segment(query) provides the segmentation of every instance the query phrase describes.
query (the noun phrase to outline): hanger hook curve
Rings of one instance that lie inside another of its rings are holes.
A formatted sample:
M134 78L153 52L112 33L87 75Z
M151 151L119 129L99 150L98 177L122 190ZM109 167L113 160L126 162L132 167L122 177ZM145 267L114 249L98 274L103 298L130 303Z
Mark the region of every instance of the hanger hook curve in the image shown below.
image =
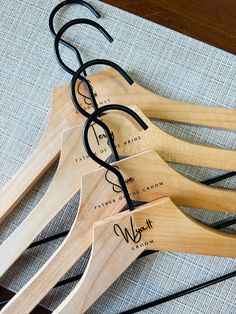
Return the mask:
M91 25L92 26L96 28L110 43L113 42L113 39L105 29L99 24L94 21L87 19L75 19L68 22L60 29L56 35L54 42L54 47L56 55L57 60L61 67L66 71L72 75L74 75L75 71L74 71L64 63L60 55L59 50L59 40L60 42L62 36L66 30L74 25L81 24Z
M70 91L71 89L71 97L74 105L77 110L82 114L87 117L91 116L90 115L89 113L82 108L78 101L76 94L76 83L78 79L82 81L86 86L93 104L94 108L98 109L98 106L94 95L91 87L87 80L81 76L81 73L87 69L89 67L95 65L106 65L111 67L115 69L128 83L128 84L132 85L134 82L131 78L120 66L113 62L108 60L102 59L95 59L97 60L92 60L85 63L76 71L71 80L70 87L71 85Z
M129 194L125 181L122 175L118 169L105 162L96 156L91 149L88 138L88 131L90 126L92 122L96 122L96 117L105 111L114 110L118 110L123 111L127 113L132 116L141 127L145 130L148 128L147 124L138 116L139 115L129 108L121 105L111 104L113 105L107 105L99 108L90 115L90 116L85 123L83 129L83 144L88 155L88 156L101 166L105 168L110 171L116 175L118 179L125 196L129 210L133 210L134 206ZM113 139L112 140L114 143Z
M65 6L72 4L77 4L85 7L89 9L89 11L93 13L97 18L100 18L101 16L99 12L92 6L88 3L82 0L65 0L57 5L51 12L50 16L49 17L49 26L51 33L55 38L56 34L54 26L54 19L56 14L59 10ZM62 43L73 51L74 51L78 60L80 65L82 65L83 64L81 55L78 50L78 49L68 42L62 39L59 41ZM84 76L87 76L86 71L84 71Z

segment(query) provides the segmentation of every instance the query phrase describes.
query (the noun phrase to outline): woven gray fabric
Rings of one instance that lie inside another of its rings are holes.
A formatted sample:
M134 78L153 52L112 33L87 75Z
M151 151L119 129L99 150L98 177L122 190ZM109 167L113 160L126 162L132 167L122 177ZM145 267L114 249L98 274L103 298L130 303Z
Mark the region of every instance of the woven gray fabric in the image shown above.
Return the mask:
M105 27L115 39L113 44L107 42L91 27L78 26L68 31L67 38L77 43L85 60L97 58L106 58L119 64L141 85L165 97L213 106L235 108L236 101L236 58L232 55L163 27L99 2L89 0L102 14L101 25ZM71 77L59 67L55 59L53 49L53 41L48 28L48 19L50 11L59 1L25 0L6 1L0 0L1 25L0 40L1 72L0 89L0 188L4 185L24 162L37 145L47 122L52 87L67 83ZM88 313L117 313L152 300L165 296L235 270L236 261L231 259L172 253L155 253L134 263L93 306ZM235 291L236 287L236 279L229 280L171 302L143 311L147 313L236 313ZM62 241L58 240L46 245L26 251L1 280L0 284L17 292L46 261ZM157 122L159 126L175 136L196 143L210 144L215 146L236 149L236 136L233 132L168 123ZM0 234L1 243L15 229L40 200L46 191L56 169L56 165L40 181L17 207L1 227ZM65 208L42 233L39 238L65 230L71 226L79 203L79 195L76 195ZM182 173L197 180L209 178L222 172L215 170L176 165L176 169ZM75 284L54 289L41 303L52 310L63 300ZM57 29L68 20L79 16L95 19L84 7L74 7L61 11L56 20ZM194 217L208 223L215 222L230 215L202 210L188 211ZM85 269L89 254L88 253L67 273L65 278L80 273ZM76 69L78 63L68 49L63 48L62 52L66 62ZM222 187L236 189L236 177L217 184ZM88 73L98 72L98 66Z

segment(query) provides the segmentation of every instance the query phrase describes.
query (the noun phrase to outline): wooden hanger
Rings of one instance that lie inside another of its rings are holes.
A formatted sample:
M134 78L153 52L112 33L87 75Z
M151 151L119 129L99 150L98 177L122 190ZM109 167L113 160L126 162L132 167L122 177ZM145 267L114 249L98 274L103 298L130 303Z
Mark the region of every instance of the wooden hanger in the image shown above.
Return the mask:
M120 103L129 106L129 105L138 104L143 112L150 118L174 121L220 128L226 128L236 130L236 113L235 109L216 108L170 100L150 92L135 83L131 87L113 69L107 69L88 78L92 84L97 95L97 99L100 106L111 103ZM40 143L34 152L12 178L0 191L0 223L20 201L59 156L60 152L60 146L61 132L83 122L84 118L75 110L71 102L70 97L69 85L54 89L51 109L51 113L48 124ZM80 103L83 104L85 109L92 108L88 103L88 97L83 85L80 85L79 95Z
M81 314L85 312L111 285L145 249L208 255L236 258L236 236L232 234L227 234L213 229L195 221L182 212L169 198L164 198L142 206L131 212L124 212L96 223L94 229L93 245L90 259L87 267L81 280L68 296L58 307L53 313L58 314L76 313Z
M7 306L4 313L13 313L17 309L22 313L29 313L41 300L69 269L84 253L92 243L92 229L93 223L100 219L110 216L122 210L125 204L125 202L115 176L104 169L100 168L82 177L81 199L78 213L69 235L55 253L26 285L18 293ZM178 173L166 164L155 151L149 151L127 158L116 163L125 179L131 196L133 200L152 201L160 197L170 196L176 204L188 207L196 207L233 212L236 210L235 205L236 193L233 191L204 186L187 179ZM9 246L14 248L14 252L20 245L22 250L22 243L26 244L26 240L35 229L39 232L38 225L43 223L40 214L33 225L24 225L16 235L9 242L5 241L4 249L0 248L0 256L6 256L7 262L3 261L5 270L12 261L9 262ZM71 139L74 130L68 131L66 136ZM67 150L68 154L74 156L75 151ZM43 208L35 212L35 218L37 213L42 214ZM58 191L57 197L64 192ZM75 167L74 172L78 174ZM5 251L8 255L3 255ZM30 242L28 241L26 248Z
M33 210L0 247L0 256L8 256L1 262L0 269L0 276L6 271L55 216L80 189L80 179L83 173L96 169L97 165L89 159L83 148L81 134L83 127L79 126L65 133L62 148L62 154L58 169L52 183L44 197ZM225 168L230 167L236 169L236 151L226 151L222 149L214 148L208 148L203 146L191 144L175 138L162 131L149 120L145 116L135 105L133 108L147 124L150 128L141 132L136 123L126 114L119 114L119 117L123 117L121 129L117 113L106 115L103 119L114 134L117 147L120 155L126 156L133 155L145 150L154 149L166 160L174 162L183 162L188 164L209 166L213 163L213 166L220 165ZM90 135L90 141L94 150L104 161L111 154L107 144L107 140L99 127L94 125ZM235 198L236 194L234 191L230 191L232 201L226 204L221 190L215 190L218 197L214 196L215 203L213 209L231 211L235 211ZM207 199L208 189L212 188L199 185L202 187L203 199ZM191 207L198 206L189 195L189 202L187 206ZM160 167L169 170L169 166L163 162ZM156 173L157 177L160 170L156 163ZM204 204L204 208L211 209L210 204ZM16 247L11 252L7 252L9 247ZM189 180L186 179L185 184L189 185ZM192 194L195 191L193 186ZM168 170L166 180L168 180Z

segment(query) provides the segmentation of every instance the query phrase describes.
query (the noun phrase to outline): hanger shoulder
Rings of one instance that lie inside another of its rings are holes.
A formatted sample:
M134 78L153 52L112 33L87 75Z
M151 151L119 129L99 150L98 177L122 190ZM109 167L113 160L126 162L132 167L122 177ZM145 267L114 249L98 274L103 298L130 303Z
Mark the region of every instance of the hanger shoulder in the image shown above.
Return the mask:
M89 77L89 78L96 93L98 102L102 105L112 103L119 103L127 106L134 105L138 105L140 108L149 118L173 121L190 124L193 124L218 128L222 128L236 130L236 110L217 107L211 107L197 104L193 104L174 100L163 97L149 91L136 83L130 86L123 79L115 70L110 68L103 71ZM87 93L83 89L83 93Z
M202 208L234 213L236 212L236 193L234 190L230 190L207 186L203 184L195 182L182 175L169 166L159 155L156 151L147 151L122 160L118 164L120 170L128 182L128 188L131 195L132 199L139 201L144 201L149 202L169 195L176 205L194 208ZM118 181L109 174L107 179L114 184ZM120 193L113 193L118 195Z
M132 231L131 216L137 227L135 233L136 237L146 243L146 248L148 249L166 251L191 253L192 254L198 254L236 258L236 235L230 234L216 230L196 221L185 214L168 198L164 198L153 202L143 208L142 206L131 214L127 212L119 214L123 217L126 216L126 228ZM115 216L110 218L111 225L114 225Z
M165 161L193 165L202 167L206 167L234 171L236 170L236 151L194 144L182 140L174 137L163 131L149 120L137 106L130 107L145 121L148 126L148 129L144 131L140 131L130 118L122 119L122 129L120 126L120 121L116 114L112 115L112 113L103 118L113 132L114 131L116 143L120 144L120 149L122 149L122 153L127 155L134 154L151 149L155 149ZM119 116L127 117L127 114L119 114ZM126 145L122 145L125 141Z
M72 106L60 106L58 99L60 99L61 95L66 95L65 88L61 88L53 92L53 99L50 117L49 118L47 127L41 140L37 148L13 177L0 191L0 222L2 222L38 180L47 170L52 164L59 157L61 144L61 133L65 130L74 126L81 121L80 117L74 114ZM64 97L64 101L66 101L65 96Z
M164 198L142 206L132 212L125 212L105 219L95 224L93 246L89 263L83 276L79 283L76 287L54 312L55 314L64 313L84 313L111 285L127 268L145 249L160 249L165 251L184 252L191 253L232 257L236 257L236 237L232 235L219 232L198 223L189 218L179 210L169 198Z

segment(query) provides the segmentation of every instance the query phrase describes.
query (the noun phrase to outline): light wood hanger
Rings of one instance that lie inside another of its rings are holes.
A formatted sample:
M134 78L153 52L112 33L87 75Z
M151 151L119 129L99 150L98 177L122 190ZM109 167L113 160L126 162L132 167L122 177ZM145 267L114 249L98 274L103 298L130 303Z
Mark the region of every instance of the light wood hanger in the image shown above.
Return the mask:
M114 69L108 69L88 77L96 93L99 106L111 103L120 103L128 106L138 104L141 109L149 118L167 120L207 126L219 128L226 128L236 130L236 109L216 108L181 102L168 99L155 94L143 88L136 83L130 86L125 82L121 76L116 73ZM72 104L70 98L70 90L69 85L54 89L51 109L51 113L48 124L40 143L33 153L26 161L13 177L0 191L0 223L8 214L20 201L59 156L60 152L60 137L62 132L84 121L84 117L77 113ZM77 95L84 108L91 107L86 104L88 98L86 98L87 93L81 84L81 94L86 96ZM219 164L217 167L221 168Z
M116 193L113 188L117 181L113 174L107 173L105 169L101 168L82 177L81 200L77 216L70 232L66 239L54 254L27 284L19 292L6 307L4 313L13 313L16 309L25 314L31 311L70 268L84 253L88 249L91 244L92 238L92 229L93 223L100 219L110 216L122 210L125 204L122 193ZM231 212L235 212L235 204L236 192L205 186L191 181L182 176L166 164L155 151L149 151L127 158L116 163L127 182L129 191L133 200L152 201L160 197L170 196L176 204L184 206L223 210ZM20 229L25 234L17 233L14 240L5 244L4 252L11 246L15 248L17 239L17 248L29 238L29 236L42 221L40 215L34 226L25 226ZM67 132L67 137L71 139L73 130ZM68 153L75 157L74 152L68 149ZM2 257L4 253L2 249L0 254ZM9 258L9 249L6 258ZM5 262L4 269L9 261ZM61 192L57 192L58 198ZM35 213L41 213L43 209ZM78 173L74 167L74 172ZM230 204L233 206L226 208Z
M0 276L6 271L23 252L44 228L66 204L80 189L80 179L83 174L96 168L97 166L94 162L90 160L84 151L81 135L82 130L80 126L72 130L65 133L63 144L61 159L54 179L47 192L39 203L27 217L16 229L0 247L0 256L8 256L0 263ZM145 150L154 149L166 160L174 162L183 162L188 164L209 166L212 164L215 166L220 164L223 168L231 167L236 169L236 151L226 151L222 149L212 148L191 144L175 138L162 131L149 120L146 117L137 106L133 106L134 111L145 121L149 128L144 131L140 131L140 127L126 114L117 113L122 117L122 128L120 128L120 123L116 113L104 116L103 119L115 136L115 141L120 155L127 156L133 155ZM110 151L107 144L107 140L103 135L101 128L94 126L95 130L91 130L90 139L94 149L104 160L109 157ZM220 190L215 190L218 197L214 196L214 200L218 200L214 204L214 209L218 210L235 211L235 199L236 193L233 191L224 191L231 194L232 200L225 204L225 200L223 194ZM212 188L199 185L202 187L203 199L208 199L208 189ZM192 207L196 204L189 195L190 200L187 206ZM169 168L164 162L159 166L169 170ZM11 252L7 252L9 247L16 247ZM204 204L205 209L211 209L210 205ZM157 177L160 170L156 162ZM189 180L186 179L185 184L189 185ZM192 195L195 191L193 186ZM166 179L168 181L168 170Z
M66 314L72 313L81 314L85 312L111 285L145 249L208 255L236 258L236 236L232 234L227 234L213 229L191 219L184 213L172 202L170 198L164 198L142 206L131 212L125 212L95 223L93 245L90 260L82 278L78 284L53 313L56 314ZM130 234L125 233L125 228ZM132 232L132 223L134 228Z

